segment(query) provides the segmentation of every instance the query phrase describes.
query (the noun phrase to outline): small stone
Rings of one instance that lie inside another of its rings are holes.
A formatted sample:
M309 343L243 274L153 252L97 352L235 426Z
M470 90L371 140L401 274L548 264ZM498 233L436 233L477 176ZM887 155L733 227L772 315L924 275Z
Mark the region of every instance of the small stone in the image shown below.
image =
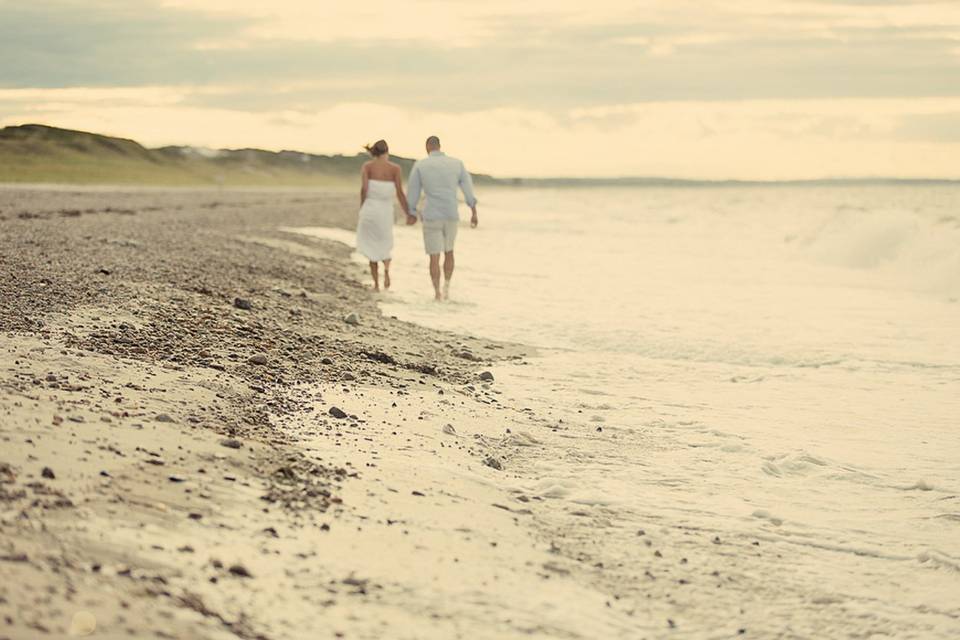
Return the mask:
M342 380L345 381L355 381L356 379L355 375L349 372L344 372L342 376Z
M173 423L176 421L172 417L164 413L165 414L160 414L155 417L155 421L166 423Z
M186 481L186 479L181 476L175 475L171 475L167 477L169 481L175 483L182 483Z
M69 629L68 635L72 637L83 637L92 635L97 627L97 619L93 614L87 611L78 611L73 615Z
M335 418L340 419L344 419L348 417L348 414L336 406L331 406L328 413Z
M321 364L326 365L332 365L334 364L333 360L328 357L325 357L321 359Z
M457 434L456 430L452 424L445 424L442 429L443 433L456 436Z
M230 566L228 570L232 575L244 578L252 578L253 576L246 567L241 564L235 564Z
M360 320L358 314L354 312L350 312L344 317L344 322L350 325L354 325L355 326L360 324Z
M225 438L220 441L220 445L228 448L237 449L241 448L243 446L241 442L234 438Z
M248 363L256 365L266 365L268 361L266 354L256 354L248 358Z
M203 518L202 514L194 512L192 512L188 514L188 518L194 520L200 520Z
M30 557L25 553L11 553L13 554L0 555L0 561L13 562L28 562Z
M484 461L485 465L499 471L503 469L501 462L496 458L489 455Z
M42 477L46 478L51 480L56 478L54 471L49 467L44 467L41 473Z
M479 376L480 380L485 381L493 381L494 377L492 373L488 371L484 371L479 374Z
M252 303L248 300L237 297L234 301L234 307L239 309L246 310L252 310Z

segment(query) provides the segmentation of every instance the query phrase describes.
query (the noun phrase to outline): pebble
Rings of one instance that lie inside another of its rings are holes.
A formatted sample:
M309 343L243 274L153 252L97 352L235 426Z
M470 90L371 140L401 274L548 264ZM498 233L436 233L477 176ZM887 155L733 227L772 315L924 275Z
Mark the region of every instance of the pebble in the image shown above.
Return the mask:
M331 406L328 413L335 418L340 419L348 418L348 414L336 406Z
M443 433L450 435L457 435L457 433L453 425L451 424L445 424L442 429Z
M49 467L44 467L41 473L42 477L49 479L55 479L56 477L54 471Z
M241 448L243 446L241 442L234 438L225 438L220 441L220 445L228 448L237 449Z
M358 314L355 312L350 312L344 317L344 322L350 325L354 325L355 326L360 324L360 320Z
M248 300L237 297L234 301L234 307L239 309L246 310L252 310L252 303Z
M164 413L165 414L160 414L155 417L155 421L166 423L173 423L176 421L172 417Z
M28 562L30 557L25 553L11 553L13 554L0 555L0 560L8 562Z
M256 354L248 358L248 363L256 365L266 365L268 361L266 354Z
M246 567L241 564L234 564L229 567L228 571L233 575L244 578L252 578L253 576Z
M492 373L488 371L484 371L479 374L479 376L480 380L485 381L493 381L494 377Z
M73 615L69 629L69 636L80 637L89 636L94 633L97 627L97 619L93 614L87 611L78 611Z
M484 461L485 465L492 468L496 470L502 470L503 468L502 463L496 458L492 456L488 456Z

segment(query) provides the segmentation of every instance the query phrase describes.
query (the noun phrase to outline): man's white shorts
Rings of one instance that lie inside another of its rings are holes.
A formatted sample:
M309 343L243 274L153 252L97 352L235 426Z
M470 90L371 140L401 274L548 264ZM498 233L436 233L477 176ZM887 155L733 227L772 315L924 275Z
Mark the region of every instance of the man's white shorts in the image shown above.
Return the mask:
M439 220L423 220L422 224L425 252L430 255L453 251L458 230L459 220L451 220L441 219Z

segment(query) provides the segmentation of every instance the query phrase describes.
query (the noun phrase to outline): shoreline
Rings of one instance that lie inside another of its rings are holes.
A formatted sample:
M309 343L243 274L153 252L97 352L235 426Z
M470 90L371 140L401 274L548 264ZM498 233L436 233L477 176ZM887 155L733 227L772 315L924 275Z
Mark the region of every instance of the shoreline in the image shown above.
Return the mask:
M671 406L652 394L638 408L583 389L559 397L548 370L558 354L435 330L383 315L346 246L292 231L322 225L350 229L356 212L355 195L318 192L0 190L0 584L0 640L52 637L249 639L322 638L626 638L827 637L878 634L951 638L960 614L951 600L958 569L948 547L910 555L863 545L826 543L801 522L781 521L775 499L752 506L713 480L734 459L750 473L763 473L738 432L670 418Z
M336 418L318 418L314 398L302 388L432 389L466 397L491 395L476 378L482 362L520 357L517 348L436 332L381 316L342 246L275 230L280 227L324 223L348 228L354 213L353 199L337 194L291 194L277 203L277 194L84 191L10 190L0 192L3 256L0 269L2 347L0 503L0 638L81 636L96 626L96 637L317 637L259 621L259 597L271 580L249 567L269 542L292 537L291 546L339 530L352 511L372 507L342 494L365 491L364 468L314 461L298 447L303 437L280 425L299 416L312 418L314 430ZM343 590L371 599L351 571L331 580ZM344 602L342 623L347 634L356 603ZM351 311L360 314L359 326L343 322ZM412 629L430 618L411 618Z

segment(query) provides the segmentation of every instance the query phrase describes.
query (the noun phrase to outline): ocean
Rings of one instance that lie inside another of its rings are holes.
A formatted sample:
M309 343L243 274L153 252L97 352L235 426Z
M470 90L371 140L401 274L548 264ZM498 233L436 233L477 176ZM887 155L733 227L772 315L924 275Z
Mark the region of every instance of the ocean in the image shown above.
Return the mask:
M486 189L480 191L480 228L460 230L451 302L433 303L419 228L397 227L392 291L382 296L383 313L431 327L537 347L537 355L520 364L501 364L492 369L505 403L529 408L547 422L590 425L594 439L577 438L533 463L524 490L573 505L600 505L630 532L649 523L793 549L782 563L782 583L754 576L758 585L789 585L798 598L830 597L823 606L858 606L848 630L864 629L863 616L896 632L893 620L923 637L947 637L958 628L960 596L960 186L868 185Z

